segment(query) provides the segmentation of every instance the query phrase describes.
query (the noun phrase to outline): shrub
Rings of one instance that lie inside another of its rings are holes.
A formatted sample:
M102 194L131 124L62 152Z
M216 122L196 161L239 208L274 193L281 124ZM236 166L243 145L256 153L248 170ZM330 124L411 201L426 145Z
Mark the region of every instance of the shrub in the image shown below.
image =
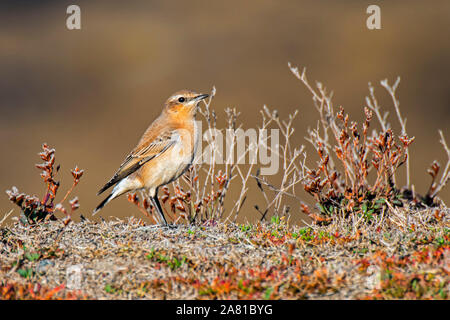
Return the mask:
M60 186L60 182L55 180L55 178L60 169L60 165L55 166L55 149L51 149L46 143L41 146L43 150L39 155L44 162L41 164L35 164L37 168L42 170L41 177L46 185L46 190L43 198L41 200L36 196L27 195L23 193L19 193L18 189L14 186L6 192L10 200L21 208L21 217L22 222L32 224L50 219L51 220L57 220L55 214L57 210L65 214L64 224L68 224L71 220L71 216L74 211L79 208L78 198L76 197L69 201L70 211L67 210L63 204L76 186L83 174L83 171L76 167L71 171L73 178L73 183L71 187L66 193L62 200L56 203L55 199Z
M441 130L441 142L447 152L449 159L440 180L436 182L439 170L439 164L435 161L429 171L433 180L429 191L423 197L412 191L410 183L409 148L415 137L409 137L406 132L406 119L402 118L396 93L399 84L400 78L391 86L386 79L380 82L391 97L402 132L396 136L387 120L388 113L383 114L375 96L373 86L369 83L370 96L366 97L365 120L361 127L356 121L351 121L341 106L338 112L334 111L331 95L327 93L325 87L319 82L314 89L306 78L305 70L300 74L298 70L289 64L291 71L307 88L312 94L314 105L320 116L319 124L316 129L308 129L308 140L315 148L319 157L319 161L316 167L307 170L303 182L305 190L315 198L322 217L314 216L308 208L303 209L317 221L330 221L326 217L332 216L340 212L347 216L354 213L361 215L370 220L372 216L397 206L402 206L406 202L412 207L436 206L436 196L449 179L450 153ZM406 185L403 189L398 187L396 175L400 166L406 166ZM369 129L374 113L380 125L381 131L373 129L370 135Z

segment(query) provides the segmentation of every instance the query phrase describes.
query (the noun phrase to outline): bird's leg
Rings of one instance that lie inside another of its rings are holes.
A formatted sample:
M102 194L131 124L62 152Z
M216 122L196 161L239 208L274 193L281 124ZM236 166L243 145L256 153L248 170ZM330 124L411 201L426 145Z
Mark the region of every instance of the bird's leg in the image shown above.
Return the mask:
M158 213L160 217L160 221L161 220L161 216L164 223L164 225L168 225L167 221L165 217L162 209L158 199L157 192L156 190L154 197L150 197L151 200L153 205Z

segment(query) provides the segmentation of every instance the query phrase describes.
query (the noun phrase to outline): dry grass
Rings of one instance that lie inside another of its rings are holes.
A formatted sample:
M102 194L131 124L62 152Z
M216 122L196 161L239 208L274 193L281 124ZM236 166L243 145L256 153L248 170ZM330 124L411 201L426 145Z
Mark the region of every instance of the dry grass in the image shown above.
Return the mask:
M449 299L449 286L450 232L448 225L449 209L442 209L441 217L430 210L417 213L418 220L428 220L427 225L403 231L393 228L360 228L356 230L338 225L323 227L291 227L282 219L273 218L271 223L252 225L218 224L214 226L178 226L173 229L154 226L145 226L137 219L96 223L86 221L65 226L59 222L50 221L31 227L25 227L19 223L1 230L0 299L53 299L57 298L122 299L312 299ZM79 288L68 288L67 269L81 264L81 280Z

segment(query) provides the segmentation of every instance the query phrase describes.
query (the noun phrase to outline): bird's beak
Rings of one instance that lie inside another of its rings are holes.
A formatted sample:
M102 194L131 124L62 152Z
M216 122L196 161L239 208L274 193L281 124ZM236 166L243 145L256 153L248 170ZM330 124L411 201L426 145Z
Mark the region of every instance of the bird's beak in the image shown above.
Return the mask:
M200 101L209 97L209 94L201 94L199 95L194 98L196 102L197 101Z

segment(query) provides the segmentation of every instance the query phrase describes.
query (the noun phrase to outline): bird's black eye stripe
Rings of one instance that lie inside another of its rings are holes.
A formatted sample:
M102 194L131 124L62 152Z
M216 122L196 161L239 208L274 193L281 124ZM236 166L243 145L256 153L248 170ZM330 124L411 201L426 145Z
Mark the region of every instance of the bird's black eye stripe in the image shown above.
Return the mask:
M187 100L183 97L181 97L177 100L181 103L182 103L186 101Z

